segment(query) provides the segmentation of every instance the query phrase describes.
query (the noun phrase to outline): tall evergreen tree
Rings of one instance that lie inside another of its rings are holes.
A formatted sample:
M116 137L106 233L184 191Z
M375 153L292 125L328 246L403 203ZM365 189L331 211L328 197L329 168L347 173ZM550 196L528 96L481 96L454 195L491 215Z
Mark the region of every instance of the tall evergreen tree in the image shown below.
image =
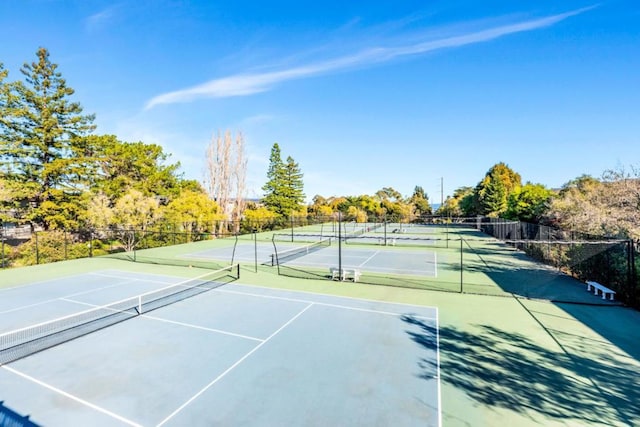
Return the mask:
M0 62L0 147L7 147L9 143L6 137L8 129L7 125L9 117L10 85L4 81L8 75L8 71L4 69L4 65ZM11 197L4 171L5 167L3 159L0 155L0 223L10 219L8 213L2 209L6 209Z
M88 144L87 136L94 128L94 115L83 115L81 105L68 99L75 91L67 85L56 65L50 61L48 51L41 47L37 52L37 62L25 63L21 69L25 81L10 83L2 126L4 143L0 146L0 178L7 182L13 203L12 209L20 211L24 219L38 223L47 228L73 225L79 214L77 199L88 183L88 162L94 151Z
M0 61L0 141L3 145L7 142L5 139L8 128L7 127L9 116L10 92L10 85L5 80L8 76L8 71L4 67L3 63Z
M281 204L282 204L283 194L282 188L284 180L284 164L281 157L281 151L278 143L274 143L271 150L269 167L267 173L268 180L262 188L264 192L263 202L266 207L275 212L279 213Z
M303 174L300 169L299 164L289 155L284 166L285 172L285 183L284 187L286 199L285 210L286 210L285 214L289 214L293 211L299 210L299 209L303 204L305 199L303 178Z
M301 207L304 200L302 174L298 165L290 155L285 164L282 160L280 146L275 142L271 151L269 168L267 174L268 181L262 188L265 193L263 200L264 205L271 210L283 216L288 217L294 211Z

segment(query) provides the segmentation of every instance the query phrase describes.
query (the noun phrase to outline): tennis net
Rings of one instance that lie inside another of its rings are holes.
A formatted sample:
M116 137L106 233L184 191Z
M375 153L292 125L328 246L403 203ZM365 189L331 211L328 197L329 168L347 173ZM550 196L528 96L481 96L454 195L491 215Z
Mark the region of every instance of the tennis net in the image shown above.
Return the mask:
M331 238L326 238L305 246L301 247L293 248L279 252L276 247L275 253L271 254L271 266L281 265L280 264L282 261L296 259L300 257L322 249L331 246Z
M190 279L162 288L124 299L104 306L100 306L49 321L0 334L0 365L12 362L30 355L132 318L142 314L202 293L238 279L240 272L239 265L237 264L218 270L212 271Z

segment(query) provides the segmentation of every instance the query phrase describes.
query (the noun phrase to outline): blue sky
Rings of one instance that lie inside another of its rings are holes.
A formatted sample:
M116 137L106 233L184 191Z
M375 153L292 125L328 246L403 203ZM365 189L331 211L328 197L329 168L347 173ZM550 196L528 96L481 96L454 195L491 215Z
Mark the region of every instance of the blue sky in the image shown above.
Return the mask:
M161 144L182 166L186 177L201 180L204 175L204 151L213 134L227 129L244 132L249 156L248 196L260 197L272 144L278 141L284 158L291 155L304 171L306 197L371 194L387 185L409 196L417 184L424 188L434 203L440 202L442 179L445 197L461 186L475 186L494 163L505 162L526 180L555 188L585 173L598 177L606 170L640 165L640 1L479 1L473 0L313 2L287 1L108 1L0 0L0 60L10 72L9 81L21 78L19 68L25 61L33 61L38 47L46 47L87 113L95 113L98 134L115 134L122 140Z

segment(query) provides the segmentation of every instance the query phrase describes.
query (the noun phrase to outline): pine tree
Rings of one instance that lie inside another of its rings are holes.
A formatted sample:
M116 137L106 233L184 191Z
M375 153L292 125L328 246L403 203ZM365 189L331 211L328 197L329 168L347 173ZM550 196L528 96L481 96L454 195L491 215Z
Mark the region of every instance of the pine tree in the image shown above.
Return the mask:
M281 152L278 143L274 143L271 150L269 167L267 173L268 180L262 188L265 193L263 199L263 204L269 209L277 213L281 213L279 208L282 203L282 189L284 178L284 164L281 158Z
M287 214L291 214L291 212L298 210L304 202L305 196L304 191L303 174L300 169L299 164L295 162L291 156L288 156L285 166L285 183L284 187L286 199L286 206Z
M268 181L262 188L265 193L263 200L264 205L271 210L282 216L286 217L290 216L293 211L299 209L304 200L302 174L298 165L293 158L289 156L286 164L282 161L280 147L276 142L271 151L269 168L267 174Z
M5 96L5 102L2 126L2 134L5 141L0 148L0 178L8 183L14 210L20 210L24 220L36 222L47 228L71 226L80 214L77 199L80 193L86 188L90 171L88 159L94 154L85 137L96 127L92 124L94 115L83 115L81 105L68 99L75 91L67 85L56 65L49 60L49 52L41 47L37 52L37 62L25 63L21 69L25 82L10 83L8 92Z
M0 150L9 145L9 143L6 136L8 129L7 125L9 117L10 85L4 81L8 75L8 71L5 70L4 66L0 61ZM0 224L5 221L10 219L6 211L2 210L4 206L5 210L11 198L10 190L9 190L4 171L7 167L1 155L0 156Z

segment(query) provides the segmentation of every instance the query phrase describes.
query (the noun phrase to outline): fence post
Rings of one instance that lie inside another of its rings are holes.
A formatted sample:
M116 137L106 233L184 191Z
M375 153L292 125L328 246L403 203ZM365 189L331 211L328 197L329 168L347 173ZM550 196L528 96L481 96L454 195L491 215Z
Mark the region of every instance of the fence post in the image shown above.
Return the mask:
M342 224L341 212L338 212L338 273L341 281L343 276L342 273L342 238L341 234L342 228Z
M635 300L637 290L635 286L635 247L633 239L629 239L627 243L628 248L628 252L627 261L628 271L627 286L629 290L629 297L631 301Z
M36 256L36 263L38 266L39 262L39 254L38 239L38 235L37 231L34 231L35 246Z
M258 271L258 264L257 245L257 228L254 227L253 230L254 250L254 263L255 273L259 272Z
M89 256L90 258L93 257L93 231L91 230L89 230Z
M461 236L460 241L460 293L463 293L463 239Z
M445 221L445 235L446 247L448 250L449 246L449 234L448 229L449 231L448 222L449 221Z
M293 214L290 215L291 234L291 242L294 242L294 223Z
M387 221L386 214L383 218L384 230L384 246L387 246Z

